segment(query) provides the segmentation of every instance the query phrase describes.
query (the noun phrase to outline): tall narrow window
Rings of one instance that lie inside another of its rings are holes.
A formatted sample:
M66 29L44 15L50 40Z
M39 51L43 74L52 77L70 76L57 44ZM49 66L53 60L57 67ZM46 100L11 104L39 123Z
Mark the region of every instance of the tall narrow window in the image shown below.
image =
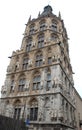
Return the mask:
M51 64L52 62L52 57L48 57L48 64Z
M51 73L47 73L47 84L46 89L47 91L50 90L51 86Z
M35 28L35 24L32 24L30 27L30 31L29 32L30 34L34 34Z
M19 92L23 92L24 91L25 83L26 82L25 78L23 78L19 80L19 84L18 89Z
M32 121L36 121L37 120L38 112L38 107L33 107L35 108L30 108L30 120Z
M32 121L36 121L38 117L38 103L36 99L32 99L30 102L30 114L29 112L30 116L30 120Z
M19 120L20 118L21 108L15 108L14 113L14 118Z
M27 40L26 50L27 52L31 51L32 45L32 38L31 38Z
M28 67L28 61L29 59L28 58L24 58L23 63L23 68L25 71Z
M41 89L41 77L42 76L38 75L34 77L33 82L33 90L37 90Z
M43 62L43 58L42 54L37 54L36 58L36 62L35 66L37 67L41 66Z
M45 25L45 20L41 20L40 23L40 29L41 31L45 30L46 24Z
M38 48L40 48L44 47L44 34L40 34L38 37Z
M53 31L57 31L57 24L55 20L53 18L51 27Z

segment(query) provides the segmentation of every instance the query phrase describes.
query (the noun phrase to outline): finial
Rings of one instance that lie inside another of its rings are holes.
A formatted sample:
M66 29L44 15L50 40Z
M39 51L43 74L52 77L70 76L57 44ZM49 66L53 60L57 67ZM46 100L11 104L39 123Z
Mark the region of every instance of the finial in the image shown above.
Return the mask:
M31 20L31 14L28 21L29 23Z
M40 10L38 16L39 18L40 16Z
M61 14L59 10L59 16L58 16L61 20Z

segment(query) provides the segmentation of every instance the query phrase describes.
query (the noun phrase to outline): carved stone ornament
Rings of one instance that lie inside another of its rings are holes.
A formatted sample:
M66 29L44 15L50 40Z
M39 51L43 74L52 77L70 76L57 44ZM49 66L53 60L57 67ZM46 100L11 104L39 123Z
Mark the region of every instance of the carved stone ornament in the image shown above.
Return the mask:
M26 81L25 88L29 89L30 81Z
M54 63L55 57L55 56L52 56L52 60Z
M43 87L43 81L41 81L41 87Z
M32 42L32 47L35 47L36 43L34 42Z

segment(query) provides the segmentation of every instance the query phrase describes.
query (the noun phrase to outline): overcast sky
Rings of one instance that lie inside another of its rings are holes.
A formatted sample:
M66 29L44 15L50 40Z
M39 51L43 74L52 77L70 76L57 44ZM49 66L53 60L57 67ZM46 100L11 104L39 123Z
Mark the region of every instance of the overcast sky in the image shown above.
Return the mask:
M45 6L49 4L51 5L53 9L53 13L57 15L60 10L63 21L64 19L65 26L67 30L68 36L70 38L69 43L70 57L73 70L74 74L75 73L73 77L74 77L74 81L75 87L82 98L82 58L82 35L82 13L81 15L82 9L82 0L41 0L0 0L0 88L4 83L6 76L6 70L10 60L9 59L8 57L11 56L13 50L14 51L15 51L20 48L23 36L22 34L23 34L25 29L25 25L27 22L30 15L33 17L31 18L36 18L38 15L39 11L42 12L44 7Z

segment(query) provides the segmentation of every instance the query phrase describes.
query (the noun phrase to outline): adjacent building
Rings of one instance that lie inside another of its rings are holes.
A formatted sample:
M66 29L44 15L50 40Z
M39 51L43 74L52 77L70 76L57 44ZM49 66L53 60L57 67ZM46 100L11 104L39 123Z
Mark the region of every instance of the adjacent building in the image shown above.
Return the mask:
M21 49L16 51L13 51L12 55L10 58L10 63L8 67L7 68L7 72L6 79L4 85L2 88L1 104L0 111L1 115L3 115L17 119L20 119L29 120L30 124L33 128L33 129L40 130L73 130L77 129L76 116L76 102L74 84L72 67L70 63L68 37L67 32L62 19L59 11L59 16L56 16L53 12L52 7L48 5L49 6L46 6L41 14L39 13L37 18L35 19L31 19L31 15L30 17L26 25L26 26L22 42ZM82 101L81 99L81 103L82 105Z

